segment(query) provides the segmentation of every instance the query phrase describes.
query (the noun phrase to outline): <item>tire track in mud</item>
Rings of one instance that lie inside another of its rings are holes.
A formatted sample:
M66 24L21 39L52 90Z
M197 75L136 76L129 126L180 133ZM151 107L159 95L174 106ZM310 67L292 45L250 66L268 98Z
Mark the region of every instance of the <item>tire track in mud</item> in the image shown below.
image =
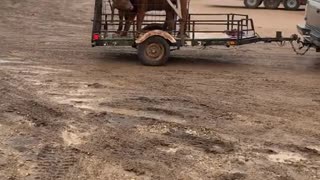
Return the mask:
M68 78L61 77L69 75L65 71L56 73L57 82L52 81L46 81L54 70L46 69L49 73L34 77L40 70L31 65L23 68L33 71L34 75L24 76L19 74L15 77L22 77L28 83L41 86L37 91L47 96L49 100L67 107L70 105L90 115L84 118L87 122L80 120L75 125L83 128L87 125L100 127L97 131L89 137L89 142L78 146L81 151L91 153L103 164L106 160L120 166L126 172L140 176L171 178L179 177L179 170L193 168L192 173L199 174L198 178L205 174L208 167L215 167L217 171L221 171L228 166L220 167L211 161L223 162L228 161L230 156L237 158L235 154L242 153L248 148L236 142L232 142L219 136L226 129L219 129L217 123L229 123L234 120L235 115L229 112L227 108L218 103L208 103L206 98L196 99L188 98L188 96L180 97L173 91L150 93L142 94L139 89L132 90L130 93L126 93L127 88L113 83L104 84L100 76L87 79L80 73ZM18 103L19 108L25 104L28 108L22 107L22 114L26 116L29 111L36 126L51 129L56 125L55 130L56 134L43 135L43 140L49 139L50 135L55 138L58 146L45 142L46 146L41 149L36 161L35 175L40 179L63 179L72 173L73 168L78 162L79 154L71 148L65 147L61 144L60 130L68 124L68 110L63 110L64 113L60 114L61 110L51 107L55 104L48 106L36 101L28 100ZM223 173L214 179L221 179L244 178L247 174L234 172L236 173ZM39 115L42 111L53 115L48 117ZM160 118L151 118L156 114L161 114ZM196 168L192 167L198 162L202 162ZM81 82L75 82L74 79L81 79ZM58 83L54 86L50 86L51 83ZM49 93L59 93L54 96ZM152 88L150 84L146 89ZM12 106L13 111L18 111ZM186 178L189 172L185 172ZM124 77L123 81L128 80ZM186 122L180 121L186 119Z
M185 124L180 122L166 122L166 119L153 119L140 116L136 117L129 114L117 114L117 111L111 112L102 112L98 113L93 110L93 118L87 117L84 119L91 119L90 123L100 126L101 130L92 136L91 142L79 148L84 151L94 154L103 159L107 159L122 164L127 164L123 167L125 171L138 175L149 174L147 175L155 174L155 177L177 177L172 175L179 172L170 170L174 164L174 166L179 164L185 168L190 166L184 164L190 164L195 160L191 159L185 161L184 159L187 154L195 154L199 153L208 154L227 154L234 151L233 144L210 133L206 134L199 126L193 126L189 123ZM140 104L140 111L164 114L168 117L186 119L199 119L200 117L185 112L191 109L198 112L197 115L201 115L203 108L208 114L212 109L207 105L194 102L190 100L172 97L171 96L158 98L154 97L139 97L131 99L129 95L129 99L125 98L113 104L100 104L105 107L111 107L118 106L128 108L134 111L139 110L131 107L137 107L136 103ZM69 171L76 163L77 156L72 150L60 147L56 147L49 144L40 150L37 160L37 165L35 170L37 179L63 179L69 172ZM164 126L169 127L169 131L163 134L156 131L150 132L153 127L156 129L160 126ZM107 87L96 84L92 87L88 88L99 89ZM169 153L178 147L177 155ZM216 115L221 113L223 110L214 109ZM138 125L143 126L142 131L136 128ZM48 124L43 127L49 127L52 125ZM140 155L144 150L145 156ZM172 107L184 107L179 109ZM47 108L39 108L45 111ZM161 176L162 170L165 175ZM230 117L227 113L225 117ZM204 169L197 171L200 173Z
M74 149L67 148L63 147L56 147L48 145L47 145L41 149L37 156L37 164L35 168L34 168L36 172L35 175L35 179L42 180L54 180L65 179L66 174L69 172L70 168L74 166L78 161L78 155L76 154L80 153Z
M29 161L23 166L28 166L27 176L22 179L43 179L47 180L64 179L69 170L78 162L80 152L76 149L66 145L63 141L62 132L68 129L67 124L71 123L78 116L73 111L64 106L58 105L37 96L31 87L0 71L1 78L0 81L0 103L0 117L9 117L0 121L0 125L4 123L10 124L12 128L20 128L17 129L9 135L3 134L8 136L5 142L7 146L5 149L6 156L13 155L19 159ZM29 122L31 123L25 123L25 121Z
M127 97L109 102L103 102L98 104L100 109L105 108L108 113L108 109L116 108L112 113L126 115L131 116L135 116L135 111L138 118L140 113L142 118L157 119L169 122L174 122L182 124L195 124L199 125L200 123L210 119L214 122L225 120L232 120L235 116L226 109L226 108L214 106L194 101L187 98L172 96L157 97L149 96L139 96L137 97ZM121 111L115 111L118 109L116 107L121 107L124 109ZM148 116L148 114L154 114L154 116ZM125 111L131 112L126 114ZM162 115L157 117L157 114Z
M165 121L154 119L137 117L105 112L106 113L92 113L86 118L91 119L97 123L101 124L100 129L91 136L88 144L84 145L82 148L91 154L95 154L98 158L111 160L123 165L123 169L128 172L136 174L138 176L145 175L154 177L173 178L179 176L179 168L191 168L190 165L203 158L200 154L206 157L232 153L237 150L233 143L220 137L211 129L195 126ZM200 174L205 169L202 164L192 172ZM203 162L206 166L212 162ZM173 167L178 168L173 170ZM105 126L102 126L104 122Z

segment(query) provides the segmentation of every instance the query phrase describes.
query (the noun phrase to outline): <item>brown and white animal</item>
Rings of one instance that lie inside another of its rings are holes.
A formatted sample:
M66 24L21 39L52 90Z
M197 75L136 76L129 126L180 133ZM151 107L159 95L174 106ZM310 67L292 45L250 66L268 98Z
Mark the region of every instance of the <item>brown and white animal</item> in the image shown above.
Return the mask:
M135 18L136 15L137 17L137 26L136 28L138 32L141 32L142 26L143 21L145 16L145 13L149 11L163 11L163 9L166 13L166 19L165 26L167 26L169 31L173 30L174 22L175 12L173 9L166 0L113 0L113 4L114 8L116 8L120 11L129 12L126 18L126 23L125 28L123 32L123 36L129 30L132 23ZM181 34L185 34L186 21L188 16L188 1L190 0L180 0L181 4L182 13L182 17L180 25L180 32ZM171 0L172 4L177 4L177 0Z

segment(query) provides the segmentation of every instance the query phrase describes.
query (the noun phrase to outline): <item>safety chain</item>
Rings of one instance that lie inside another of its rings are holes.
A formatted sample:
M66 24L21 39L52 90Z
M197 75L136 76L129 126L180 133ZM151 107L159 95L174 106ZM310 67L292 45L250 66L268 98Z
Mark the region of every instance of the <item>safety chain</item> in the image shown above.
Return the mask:
M302 44L303 45L297 49L294 45L292 40L291 42L290 40L290 43L294 52L298 55L304 55L310 50L311 46L311 44L309 44L307 45L307 49L304 51L302 52L298 51L305 47L305 44L303 43L301 43L300 39L298 39L297 42Z

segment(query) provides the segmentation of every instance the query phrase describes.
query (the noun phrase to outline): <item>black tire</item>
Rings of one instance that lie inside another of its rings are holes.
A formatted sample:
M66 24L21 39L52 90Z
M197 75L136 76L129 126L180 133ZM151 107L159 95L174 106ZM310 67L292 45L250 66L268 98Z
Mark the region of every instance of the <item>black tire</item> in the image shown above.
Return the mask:
M268 9L277 9L279 6L281 2L281 0L264 0L263 2L265 7Z
M141 61L143 65L152 66L157 66L164 65L167 61L170 55L170 47L168 42L163 38L159 36L154 36L149 38L142 43L138 45L138 57L140 61Z
M285 8L285 9L290 10L295 10L299 9L300 5L301 5L299 0L284 0L283 3L283 4Z
M255 8L259 7L262 3L262 0L244 0L244 3L245 7L250 8Z
M155 23L153 24L146 25L145 28L144 26L142 30L144 31L159 30L163 30L163 26L164 25Z

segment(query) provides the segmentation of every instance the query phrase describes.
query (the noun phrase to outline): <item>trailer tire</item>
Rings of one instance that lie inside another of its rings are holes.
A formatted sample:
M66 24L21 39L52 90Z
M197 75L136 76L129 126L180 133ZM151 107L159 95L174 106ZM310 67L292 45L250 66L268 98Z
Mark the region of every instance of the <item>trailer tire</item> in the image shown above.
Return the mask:
M262 3L262 0L244 0L244 3L245 7L250 8L255 8L259 7Z
M140 44L138 44L138 57L141 62L143 65L152 66L159 66L164 65L167 61L170 55L170 46L168 42L163 38L159 36L154 36L150 37Z
M279 6L281 2L281 0L264 0L264 2L263 2L265 7L268 9L277 9Z
M301 5L299 0L284 0L283 3L284 6L286 10L295 10L299 9L300 5Z
M162 24L156 23L151 24L147 25L141 29L144 31L148 31L157 30L163 30L164 29Z

